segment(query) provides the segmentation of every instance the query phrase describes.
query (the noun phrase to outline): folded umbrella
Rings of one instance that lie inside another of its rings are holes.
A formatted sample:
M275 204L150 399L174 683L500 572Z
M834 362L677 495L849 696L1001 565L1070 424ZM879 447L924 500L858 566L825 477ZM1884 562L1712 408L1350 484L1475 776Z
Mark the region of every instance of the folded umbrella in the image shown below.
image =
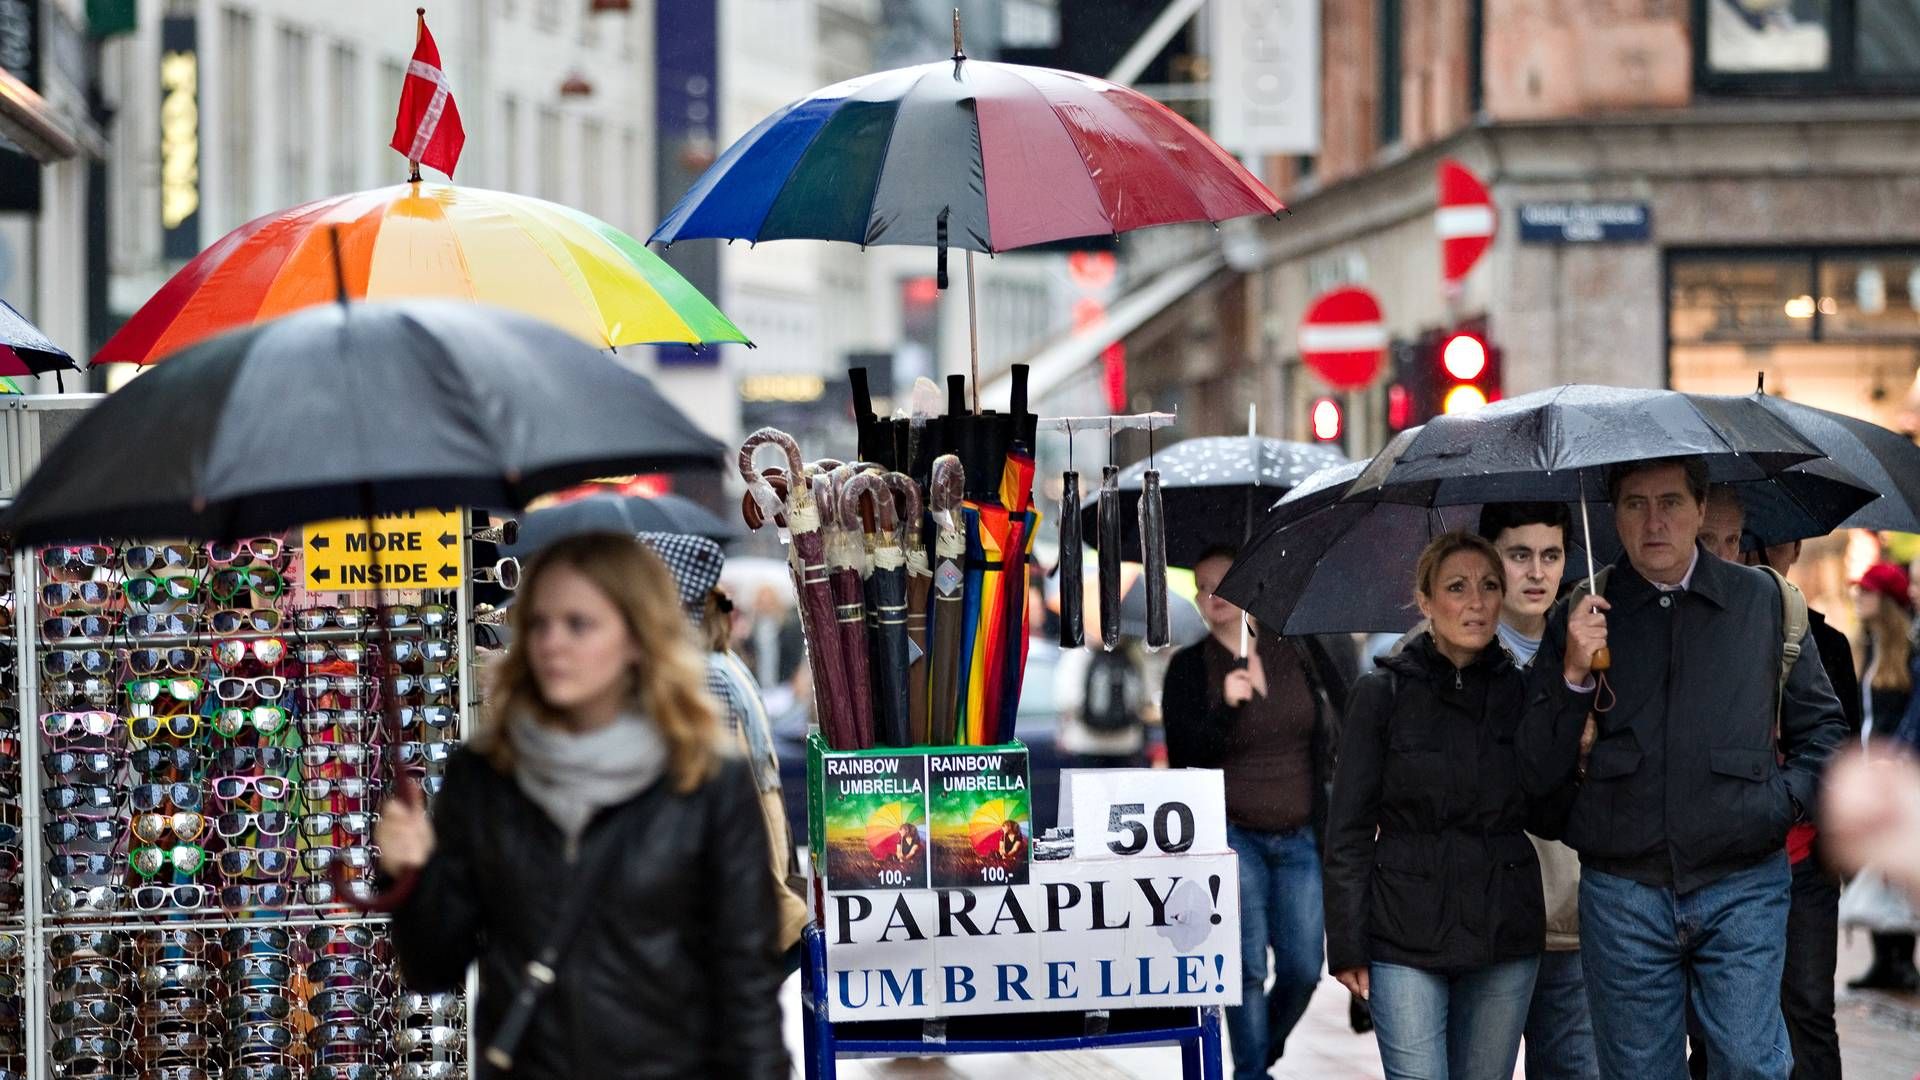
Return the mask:
M919 487L903 473L889 472L885 478L894 495L899 524L899 536L905 563L907 658L905 676L911 745L926 745L928 741L928 607L932 586L932 570L924 540L922 500Z
M872 527L865 530L866 559L863 574L875 732L879 743L890 746L914 746L908 699L909 656L907 622L905 551L901 548L893 492L883 474L867 473L850 480L843 493L856 519L865 522L861 507L870 503L873 509Z
M961 519L965 485L963 467L957 455L946 455L932 462L928 504L936 531L933 558L933 597L929 639L929 740L932 745L954 745L960 733L959 720L964 681L962 664L966 638L964 561L967 553L965 526Z
M990 527L1003 529L1000 630L987 669L987 690L983 702L987 743L997 745L1012 739L1030 639L1027 618L1029 557L1039 516L1031 509L1035 459L1025 445L1016 442L1006 458L999 496L1003 512L990 519Z
M875 746L874 699L863 580L867 560L860 518L856 481L864 484L870 479L857 472L857 465L843 465L824 476L817 476L825 493L826 551L840 645L839 659L844 667L858 749Z

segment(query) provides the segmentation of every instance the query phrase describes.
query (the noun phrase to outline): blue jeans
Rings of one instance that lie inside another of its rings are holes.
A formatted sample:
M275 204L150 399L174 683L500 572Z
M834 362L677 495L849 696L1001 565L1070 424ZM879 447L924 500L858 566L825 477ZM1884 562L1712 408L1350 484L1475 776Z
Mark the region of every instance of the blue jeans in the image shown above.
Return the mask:
M1324 959L1324 917L1319 856L1311 827L1271 833L1227 824L1228 841L1238 858L1241 930L1242 1004L1225 1010L1236 1080L1263 1079L1305 1010L1320 978ZM1269 948L1273 956L1274 981L1270 993L1267 988Z
M1375 960L1369 967L1370 999L1377 1041L1386 1080L1511 1080L1540 958L1535 956L1493 964L1467 973L1448 975Z
M1525 1073L1527 1080L1598 1080L1599 1074L1580 950L1543 952L1525 1028Z
M1793 1062L1780 1005L1791 879L1785 852L1684 895L1585 868L1580 893L1582 949L1599 1064L1604 1077L1637 1080L1686 1080L1686 1019L1690 1003L1708 1052L1713 1080L1788 1080Z

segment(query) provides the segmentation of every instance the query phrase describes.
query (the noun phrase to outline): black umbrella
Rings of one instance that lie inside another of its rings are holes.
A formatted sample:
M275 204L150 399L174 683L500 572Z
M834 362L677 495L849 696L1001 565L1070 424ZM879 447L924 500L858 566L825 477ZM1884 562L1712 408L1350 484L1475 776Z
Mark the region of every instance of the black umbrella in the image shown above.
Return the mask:
M1183 648L1204 639L1209 631L1199 611L1191 602L1175 593L1167 596L1172 648ZM1144 584L1146 574L1139 574L1123 596L1120 606L1119 637L1145 639L1147 627L1147 589Z
M53 342L40 329L4 300L0 300L0 376L25 376L65 370L81 370L81 366L68 353Z
M531 512L519 521L517 541L500 548L502 554L524 559L560 538L589 532L610 531L632 534L643 532L698 536L723 544L741 538L742 528L730 521L724 521L700 505L684 497L669 493L656 496L625 495L609 493L590 495Z
M1860 479L1881 496L1840 522L1840 527L1920 532L1920 448L1909 438L1868 421L1761 394L1754 395L1761 405L1796 429L1847 472ZM1789 473L1803 471L1808 466L1795 466Z
M1320 470L1346 462L1346 458L1332 447L1254 436L1211 436L1185 440L1153 455L1150 463L1158 470L1168 530L1167 564L1189 568L1212 546L1245 544L1274 500ZM1147 459L1125 468L1117 478L1121 492L1122 552L1141 551L1137 510ZM1081 535L1097 535L1097 506L1087 504L1081 511Z
M317 306L203 342L168 358L91 409L48 454L0 522L16 543L50 543L129 534L220 539L276 531L306 522L451 505L519 507L537 495L594 477L715 464L724 449L665 400L650 383L568 334L530 317L469 303L418 301Z

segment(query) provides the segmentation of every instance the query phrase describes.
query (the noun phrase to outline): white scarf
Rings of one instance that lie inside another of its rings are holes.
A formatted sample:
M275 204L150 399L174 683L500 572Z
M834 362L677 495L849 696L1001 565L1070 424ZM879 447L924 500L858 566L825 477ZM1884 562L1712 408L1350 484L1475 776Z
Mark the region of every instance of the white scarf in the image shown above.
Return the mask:
M552 818L565 836L570 859L589 820L600 810L626 802L658 781L664 772L668 755L667 744L656 726L645 714L624 711L610 725L580 734L521 715L511 719L516 781L523 792Z

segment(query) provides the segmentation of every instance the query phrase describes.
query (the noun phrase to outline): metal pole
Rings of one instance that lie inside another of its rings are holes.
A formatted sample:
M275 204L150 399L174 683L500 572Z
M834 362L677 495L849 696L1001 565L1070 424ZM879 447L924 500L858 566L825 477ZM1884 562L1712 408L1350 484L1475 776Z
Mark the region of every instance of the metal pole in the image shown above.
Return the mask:
M1239 656L1243 661L1249 657L1249 616L1243 608L1240 618L1240 639ZM1257 436L1257 403L1250 402L1248 406L1248 440L1251 448ZM1257 480L1259 473L1257 449L1254 453L1254 474ZM1249 524L1252 518L1249 512Z
M39 667L34 661L39 626L33 614L39 590L38 563L30 548L14 551L14 605L16 629L16 712L20 719L22 905L26 931L22 945L26 1000L24 1051L29 1075L52 1075L47 1035L49 1028L47 991L50 975L40 937L46 922L46 892L40 843L42 828Z
M966 253L966 271L967 275L972 403L974 416L980 413L979 393L980 387L978 307L977 309L977 286L975 274L975 254L970 248Z

